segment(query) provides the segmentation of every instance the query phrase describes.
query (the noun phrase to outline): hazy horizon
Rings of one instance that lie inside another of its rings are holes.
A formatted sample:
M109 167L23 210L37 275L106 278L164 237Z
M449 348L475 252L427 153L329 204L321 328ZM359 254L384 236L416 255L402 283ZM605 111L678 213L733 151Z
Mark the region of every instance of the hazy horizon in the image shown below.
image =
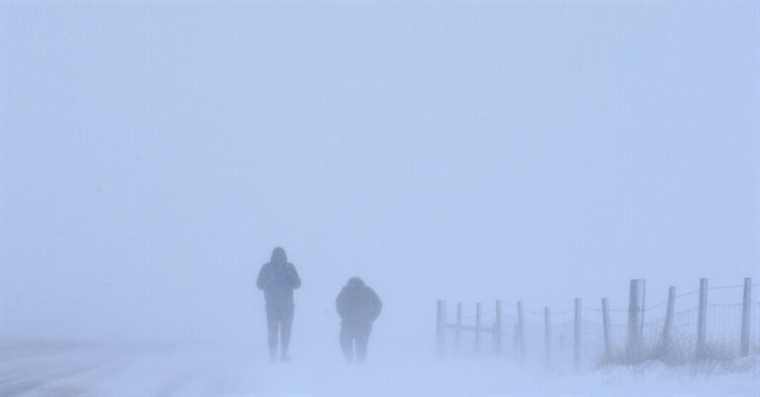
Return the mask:
M144 6L0 6L0 329L0 336L100 339L214 340L264 346L263 299L254 278L276 244L284 246L304 281L297 294L294 350L332 349L338 321L333 300L349 276L360 275L382 296L386 308L376 327L376 348L432 347L434 299L513 302L568 307L577 295L593 306L605 295L622 307L630 278L647 278L652 299L662 299L669 284L684 290L695 288L699 277L709 277L715 285L736 284L758 273L760 79L760 13L752 3L675 2L604 5L583 2L574 7L467 5Z

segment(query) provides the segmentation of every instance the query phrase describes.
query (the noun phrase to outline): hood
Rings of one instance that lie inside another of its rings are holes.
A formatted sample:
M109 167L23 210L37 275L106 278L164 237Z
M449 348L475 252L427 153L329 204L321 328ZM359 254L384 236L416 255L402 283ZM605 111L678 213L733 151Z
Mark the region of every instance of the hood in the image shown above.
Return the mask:
M364 282L361 278L357 277L353 277L348 280L347 287L350 288L360 288L365 286Z
M274 264L283 264L287 263L287 257L286 253L284 249L280 247L276 247L273 251L272 253L270 262Z

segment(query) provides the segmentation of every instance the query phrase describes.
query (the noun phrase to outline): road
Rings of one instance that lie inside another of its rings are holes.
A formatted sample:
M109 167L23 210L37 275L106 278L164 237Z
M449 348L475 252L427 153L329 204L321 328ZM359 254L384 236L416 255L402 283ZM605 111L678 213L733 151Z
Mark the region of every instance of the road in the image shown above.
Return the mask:
M473 361L441 362L409 359L399 362L370 363L364 367L346 366L335 356L325 360L305 359L286 364L272 365L236 347L162 346L112 346L84 344L38 343L0 343L0 397L250 397L284 396L293 397L330 396L486 396L490 397L545 396L578 397L611 396L661 396L665 397L740 396L760 397L760 373L756 370L725 374L696 372L692 369L669 369L656 364L646 368L593 371L582 374L563 374L521 369L503 361Z

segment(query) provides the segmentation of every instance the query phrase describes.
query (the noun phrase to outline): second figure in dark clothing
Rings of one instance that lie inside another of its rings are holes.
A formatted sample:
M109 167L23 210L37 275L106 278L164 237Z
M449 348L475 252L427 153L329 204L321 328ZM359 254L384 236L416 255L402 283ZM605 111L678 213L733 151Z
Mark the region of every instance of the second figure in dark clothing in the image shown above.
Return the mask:
M288 353L294 312L294 302L293 291L301 286L301 280L293 264L289 263L284 249L278 247L273 250L270 262L263 265L258 275L257 282L257 287L264 292L266 307L268 330L268 343L271 362L276 360L278 344L280 345L280 357L282 361L289 361Z
M382 303L375 291L369 287L358 277L352 277L341 291L336 300L337 311L341 318L340 343L344 354L349 363L355 360L362 362L366 359L368 343L374 321L379 317L382 309Z

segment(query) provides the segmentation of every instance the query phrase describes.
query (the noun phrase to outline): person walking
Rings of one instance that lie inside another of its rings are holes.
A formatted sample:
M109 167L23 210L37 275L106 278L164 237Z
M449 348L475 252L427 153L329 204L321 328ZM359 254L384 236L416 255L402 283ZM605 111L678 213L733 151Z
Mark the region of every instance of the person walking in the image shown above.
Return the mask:
M373 324L379 316L382 310L382 303L376 292L365 284L363 280L357 277L352 277L340 292L336 300L336 308L341 319L340 338L340 343L344 356L349 363L355 361L362 362L366 360L368 345Z
M280 361L290 361L289 348L294 312L294 290L300 288L301 280L294 265L288 262L285 250L277 246L272 253L270 261L262 266L259 272L257 280L257 287L264 292L267 321L269 356L271 362L277 361L278 345L280 349Z

